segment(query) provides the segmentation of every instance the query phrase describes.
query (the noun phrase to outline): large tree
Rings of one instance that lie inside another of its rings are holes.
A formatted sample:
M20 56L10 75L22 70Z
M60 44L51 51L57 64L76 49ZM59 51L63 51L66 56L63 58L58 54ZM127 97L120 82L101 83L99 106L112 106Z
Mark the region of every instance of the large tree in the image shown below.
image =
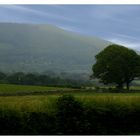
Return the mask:
M111 83L116 84L117 87L121 89L125 83L127 88L129 91L129 86L132 81L136 78L140 76L140 56L134 51L125 47L119 45L113 44L105 48L105 49L95 56L96 60L96 62L93 66L93 77L99 78L102 83L107 84Z

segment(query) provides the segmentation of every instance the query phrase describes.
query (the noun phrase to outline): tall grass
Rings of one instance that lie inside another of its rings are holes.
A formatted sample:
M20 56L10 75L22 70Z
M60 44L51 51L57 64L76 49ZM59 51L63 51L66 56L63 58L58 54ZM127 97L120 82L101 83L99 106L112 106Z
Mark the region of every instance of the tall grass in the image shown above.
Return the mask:
M103 135L140 134L140 120L139 122L140 114L140 93L125 93L121 94L116 93L112 94L108 93L100 94L86 92L84 93L69 93L69 95L75 97L62 98L60 94L51 95L43 96L45 95L31 96L14 96L0 97L0 134L32 134L36 135L43 134L47 135L54 134L66 134Z
M94 107L102 107L115 106L123 108L128 108L133 110L137 108L140 108L140 95L139 93L135 93L111 94L102 94L96 93L98 94L92 93L88 93L67 93L71 95L72 95L77 99L82 102L85 106ZM1 96L0 99L0 108L10 108L15 110L28 111L40 111L44 112L48 110L55 110L55 105L56 99L60 96L62 96L59 94L55 94L51 95L37 95L19 96Z
M39 95L41 96L12 96L0 97L0 109L6 110L7 109L15 110L21 112L26 112L28 111L33 112L31 111L38 112L50 112L54 110L55 108L54 106L56 98L59 96L55 95L45 96Z

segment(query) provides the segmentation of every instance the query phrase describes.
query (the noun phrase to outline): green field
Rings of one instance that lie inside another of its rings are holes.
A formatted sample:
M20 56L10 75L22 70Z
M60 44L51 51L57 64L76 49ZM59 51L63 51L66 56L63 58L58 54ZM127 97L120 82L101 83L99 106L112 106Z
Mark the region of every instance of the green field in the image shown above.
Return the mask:
M96 93L91 91L89 92L79 92L81 91L77 92L72 91L72 89L68 88L52 87L32 86L15 85L5 84L0 84L0 108L9 108L21 110L29 110L44 111L54 109L53 106L54 103L57 98L63 94L70 94L74 96L84 104L86 105L102 107L108 106L109 104L118 105L124 107L131 108L140 107L140 93ZM56 93L54 94L47 94L43 95L41 94L49 91L53 91ZM33 91L34 92L41 93L37 95L32 95ZM59 93L59 91L64 91L61 93ZM28 95L24 94L27 93L28 93ZM64 92L67 91L66 93ZM5 95L7 96L2 96ZM22 95L24 96L19 96ZM58 94L57 92L58 90Z
M56 92L54 91L64 91L71 90L71 88L67 88L55 87L39 86L35 86L21 85L4 84L3 84L0 84L0 95L18 95L16 94L21 95L23 95L35 93L42 93L52 91Z
M54 95L36 95L18 96L8 96L4 97L2 95L0 98L0 108L6 109L11 109L23 111L39 111L44 112L54 110L54 104L56 100L60 95L61 94L56 95L56 94ZM104 107L104 108L110 105L119 106L117 107L123 108L127 108L131 109L140 108L140 94L136 93L132 94L133 93L123 94L119 94L113 95L109 93L110 94L98 94L92 93L94 94L88 93L68 93L66 94L71 94L73 95L80 101L84 104L88 106L99 107Z
M97 135L116 134L140 134L140 120L139 122L140 114L140 93L95 93L95 91L78 91L78 92L68 88L44 87L34 86L6 85L2 85L1 83L0 88L1 93L0 100L0 134L46 134L93 134ZM58 111L57 101L63 95L70 95L74 96L74 99L80 103L82 108L83 116L76 113L79 109L75 103L71 101L67 105L67 101L62 102L63 108ZM51 90L56 92L54 93L50 94L42 94L42 91L46 92ZM32 95L32 91L36 91L41 94ZM20 95L16 95L19 91ZM65 124L64 131L63 128L64 123ZM62 90L64 92L57 92ZM27 91L28 95L25 94ZM59 115L56 114L59 112ZM2 95L6 94L6 96Z

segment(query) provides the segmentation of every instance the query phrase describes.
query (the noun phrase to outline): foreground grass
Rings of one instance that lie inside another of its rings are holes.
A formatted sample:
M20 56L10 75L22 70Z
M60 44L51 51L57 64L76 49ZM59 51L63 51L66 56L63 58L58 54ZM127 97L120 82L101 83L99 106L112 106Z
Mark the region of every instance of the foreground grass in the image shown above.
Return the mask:
M0 100L0 110L14 110L20 112L45 112L49 113L53 111L55 109L54 105L56 100L58 96L56 95L45 96L41 95L33 96L29 95L31 96L10 96L2 97L1 95Z
M138 108L140 108L140 93L101 93L103 94L99 93L86 92L78 93L71 92L66 94L72 95L78 100L84 104L85 106L97 108L106 108L115 106L119 108L120 109L127 109L134 110ZM3 97L5 96L0 96L0 109L9 109L21 111L27 111L46 112L51 112L55 110L55 103L59 96L60 97L62 94L57 93L59 94L47 95L37 95L19 96L9 96Z
M15 95L9 96L0 96L0 134L10 135L15 134L24 134L39 135L43 134L47 135L72 134L79 134L86 135L84 134L93 135L133 135L140 134L140 120L139 122L140 114L140 93L95 93L91 91L89 92L78 92L71 91L64 93L60 93L41 95L33 95L13 96ZM75 101L69 100L61 100L61 102L57 103L58 99L63 95L70 95L74 96Z

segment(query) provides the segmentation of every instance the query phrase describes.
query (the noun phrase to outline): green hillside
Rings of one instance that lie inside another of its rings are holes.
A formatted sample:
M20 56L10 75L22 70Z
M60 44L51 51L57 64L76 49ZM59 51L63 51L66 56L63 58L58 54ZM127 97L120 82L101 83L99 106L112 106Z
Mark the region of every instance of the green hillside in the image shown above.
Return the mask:
M27 24L7 23L0 23L0 70L3 71L13 72L17 71L30 72L40 72L49 71L60 72L83 73L89 73L91 67L94 62L94 55L96 54L110 43L110 42L93 37L89 37L78 34L71 32L65 31L57 27L51 25L45 24Z

